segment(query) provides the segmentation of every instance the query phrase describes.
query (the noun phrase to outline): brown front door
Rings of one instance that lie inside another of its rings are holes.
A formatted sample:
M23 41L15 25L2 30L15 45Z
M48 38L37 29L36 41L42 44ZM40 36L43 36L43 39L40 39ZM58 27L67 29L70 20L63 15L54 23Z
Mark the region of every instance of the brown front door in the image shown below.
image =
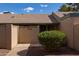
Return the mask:
M37 26L19 26L19 38L18 42L21 43L29 43L34 44L38 43L38 37L37 36L39 31L39 27Z

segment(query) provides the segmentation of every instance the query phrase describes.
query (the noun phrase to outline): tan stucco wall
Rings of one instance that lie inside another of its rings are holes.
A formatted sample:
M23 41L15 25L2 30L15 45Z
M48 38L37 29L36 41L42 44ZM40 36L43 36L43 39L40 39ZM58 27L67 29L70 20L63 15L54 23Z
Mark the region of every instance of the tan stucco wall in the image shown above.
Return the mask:
M37 36L39 32L39 26L19 26L19 41L17 42L21 43L34 44L39 44L38 40L38 36Z
M74 47L73 44L73 38L74 40L73 33L73 20L70 19L72 18L67 18L67 19L61 22L60 25L60 30L64 32L66 34L68 46L72 48Z
M68 46L79 51L79 17L72 17L70 18L69 18L61 22L60 27L61 31L64 31L67 36L67 38Z
M79 17L72 17L72 19L74 23L74 25L77 24L79 24Z
M29 27L25 26L20 26L20 29L18 25L8 24L3 24L5 25L0 25L0 39L1 37L0 42L0 48L12 49L18 44L19 40L20 37L20 41L23 42L31 44L39 44L38 37L37 36L39 32L39 26L27 26ZM18 37L18 35L19 35L19 36Z
M75 25L74 26L74 48L77 50L79 50L79 24Z
M79 52L79 17L72 17L72 18L74 22L74 35L73 33L74 37L74 49L78 50Z
M7 49L11 49L11 24L6 24L6 39L7 45L6 43L7 46L6 47Z
M13 48L17 45L18 41L18 27L20 26L15 25L11 25L11 48Z
M4 24L0 24L0 48L6 48L6 42L7 44L6 39L6 25Z
M0 24L0 48L4 48L11 49L11 25L9 24Z

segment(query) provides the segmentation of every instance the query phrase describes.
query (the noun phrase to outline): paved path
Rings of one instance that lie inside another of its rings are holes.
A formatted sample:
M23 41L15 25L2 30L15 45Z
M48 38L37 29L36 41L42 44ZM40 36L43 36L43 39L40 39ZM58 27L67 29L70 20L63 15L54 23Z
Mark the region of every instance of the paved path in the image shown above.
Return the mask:
M0 49L0 56L5 56L9 51L10 50L4 49Z
M38 46L42 46L38 44L18 44L15 48L10 51L6 56L26 56L28 51L29 51L29 47L31 46L32 47L33 46L37 47Z
M26 55L27 51L24 50L27 50L30 45L31 44L18 44L15 48L10 51L6 56L19 56L19 54L17 54L21 51L25 51L21 53L22 56Z
M66 55L71 55L69 56L74 55L79 55L79 51L77 51L67 47L63 47L61 48L57 51L53 51L49 52L42 47L38 44L33 45L35 44L18 44L15 48L10 51L6 56L50 56L54 55L52 56L56 55L54 56L59 55L57 56Z

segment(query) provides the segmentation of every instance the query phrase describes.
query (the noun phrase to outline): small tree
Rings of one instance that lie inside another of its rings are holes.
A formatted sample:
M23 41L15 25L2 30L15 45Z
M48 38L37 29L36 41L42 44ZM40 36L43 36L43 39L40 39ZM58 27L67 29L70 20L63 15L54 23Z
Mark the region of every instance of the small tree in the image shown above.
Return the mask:
M65 3L64 6L63 4L59 10L60 11L62 11L67 12L71 10L71 8L66 6Z
M79 10L79 3L67 3L65 4L64 4L60 7L59 11L64 12L78 12Z

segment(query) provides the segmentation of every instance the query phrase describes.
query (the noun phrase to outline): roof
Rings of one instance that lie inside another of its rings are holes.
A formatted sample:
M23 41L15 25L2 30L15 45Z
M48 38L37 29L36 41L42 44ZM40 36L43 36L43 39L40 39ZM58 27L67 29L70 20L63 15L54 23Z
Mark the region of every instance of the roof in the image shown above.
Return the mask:
M71 12L56 12L55 14L59 17L61 18L69 14Z
M53 15L49 15L49 16L52 21L52 22L57 23L61 22L60 21L60 17L59 17L55 14L51 14Z
M79 16L79 12L59 12L54 14L58 15L59 17L63 17L67 16L72 17Z
M49 15L50 19L55 23L59 23L70 16L67 15L71 12L57 12L55 13L51 13L53 14Z
M70 13L69 16L72 17L79 17L79 13L78 12L76 13Z
M79 17L79 12L56 12L55 15L57 15L60 19L60 21L66 20L66 18L75 17Z
M51 19L49 18L47 14L0 14L0 23L25 23L29 24L27 23L37 24L46 23L44 24L49 24L53 23Z
M64 14L59 12L56 12L58 13L54 13L59 17L60 17L60 18L64 16Z

